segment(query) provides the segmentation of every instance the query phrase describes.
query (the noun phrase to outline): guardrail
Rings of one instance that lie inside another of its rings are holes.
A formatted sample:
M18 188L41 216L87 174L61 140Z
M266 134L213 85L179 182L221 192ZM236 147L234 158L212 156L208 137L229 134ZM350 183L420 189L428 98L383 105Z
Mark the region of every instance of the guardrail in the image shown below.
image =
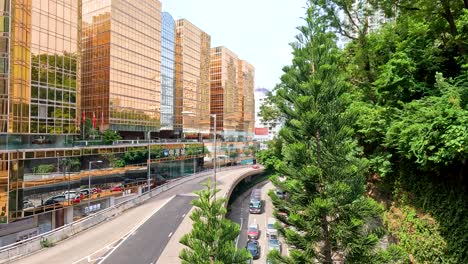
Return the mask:
M83 231L93 227L105 221L113 218L121 214L125 211L131 208L139 205L147 200L188 181L210 175L213 170L208 170L194 175L178 179L157 187L149 192L140 195L130 200L125 201L95 213L76 221L37 236L8 245L0 248L0 264L6 263L31 254L36 252L42 249L44 243L49 243L54 244ZM248 167L251 165L239 165L241 166L226 167L217 171L228 171L228 170Z

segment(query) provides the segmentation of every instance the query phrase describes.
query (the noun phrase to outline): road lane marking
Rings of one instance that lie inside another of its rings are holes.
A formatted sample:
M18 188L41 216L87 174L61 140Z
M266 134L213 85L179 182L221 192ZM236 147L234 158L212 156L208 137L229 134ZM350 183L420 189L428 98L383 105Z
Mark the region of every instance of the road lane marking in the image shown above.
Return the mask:
M182 218L185 218L186 214L184 213L182 216Z
M167 236L170 238L172 236L173 232L169 232L171 233Z
M152 211L150 215L149 215L127 233L116 246L103 257L102 258L98 263L98 264L102 264L117 248L125 242L128 238L133 233L139 228L147 221L157 212L167 204L174 198L177 196L175 195L174 195L171 197L166 201L159 207Z

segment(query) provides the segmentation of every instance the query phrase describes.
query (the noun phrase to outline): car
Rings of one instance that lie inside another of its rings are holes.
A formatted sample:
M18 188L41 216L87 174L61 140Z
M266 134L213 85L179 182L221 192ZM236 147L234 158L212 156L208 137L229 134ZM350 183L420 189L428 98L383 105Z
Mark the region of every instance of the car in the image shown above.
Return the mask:
M262 201L260 200L254 200L249 203L249 212L252 214L261 214L262 212Z
M255 169L259 169L261 167L257 164L255 164L251 166L253 167L251 168Z
M269 219L268 217L267 223L266 234L269 238L272 235L277 236L278 232L278 231L275 226L276 220L275 218L270 217Z
M43 204L47 206L47 205L51 205L60 204L62 202L66 201L65 195L61 194L63 195L58 195L47 198L45 202Z
M281 242L277 239L269 239L268 244L269 242L269 249L270 251L274 250L278 250L281 254L282 247L281 246Z
M26 199L24 200L23 201L23 209L35 208L33 207L35 207L33 203L31 201L27 199Z
M86 189L81 189L80 192L84 197L88 197L90 192L91 192L91 194L101 193L102 191L102 189L98 188L94 188L88 189L90 188L84 188Z
M65 201L69 201L74 204L76 203L80 203L82 198L84 198L84 194L78 191L65 191L64 193L63 191L64 198L65 196Z
M246 245L246 248L249 252L252 255L253 259L259 259L260 257L260 246L258 241L254 240L249 240Z
M259 225L255 223L248 225L247 235L249 239L252 239L257 240L260 236L260 234Z
M122 192L123 190L123 186L121 185L118 185L114 186L110 188L110 192Z
M276 189L275 193L278 197L279 198L284 200L286 196L286 192L279 189Z

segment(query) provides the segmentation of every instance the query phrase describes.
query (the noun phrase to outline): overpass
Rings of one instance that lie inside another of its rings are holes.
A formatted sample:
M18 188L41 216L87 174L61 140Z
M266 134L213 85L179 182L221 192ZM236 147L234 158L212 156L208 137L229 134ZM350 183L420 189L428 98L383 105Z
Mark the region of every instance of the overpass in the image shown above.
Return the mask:
M128 263L121 256L130 256L133 263L139 263L142 259L151 261L146 263L154 263L159 259L164 261L159 263L179 263L178 256L181 246L178 242L181 236L190 230L191 226L189 217L191 208L190 201L195 198L192 191L203 189L201 185L207 178L212 176L212 172L208 172L181 179L156 189L150 193L144 194L96 214L53 231L0 249L0 263ZM237 184L244 179L263 172L263 169L253 169L249 167L243 167L218 172L218 188L221 189L220 195L228 198ZM41 250L44 245L57 242L55 246ZM136 250L131 248L136 245Z

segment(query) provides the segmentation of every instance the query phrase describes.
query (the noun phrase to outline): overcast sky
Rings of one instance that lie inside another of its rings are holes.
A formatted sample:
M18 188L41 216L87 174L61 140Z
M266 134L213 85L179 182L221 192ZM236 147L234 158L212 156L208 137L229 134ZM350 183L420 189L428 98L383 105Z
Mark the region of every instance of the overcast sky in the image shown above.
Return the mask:
M290 44L297 33L296 27L302 24L301 18L305 13L306 0L162 0L163 11L169 12L176 19L184 18L190 21L204 31L211 35L212 47L225 46L234 52L241 58L253 64L256 70L255 86L271 89L277 84L282 73L282 67L290 64L292 58Z

